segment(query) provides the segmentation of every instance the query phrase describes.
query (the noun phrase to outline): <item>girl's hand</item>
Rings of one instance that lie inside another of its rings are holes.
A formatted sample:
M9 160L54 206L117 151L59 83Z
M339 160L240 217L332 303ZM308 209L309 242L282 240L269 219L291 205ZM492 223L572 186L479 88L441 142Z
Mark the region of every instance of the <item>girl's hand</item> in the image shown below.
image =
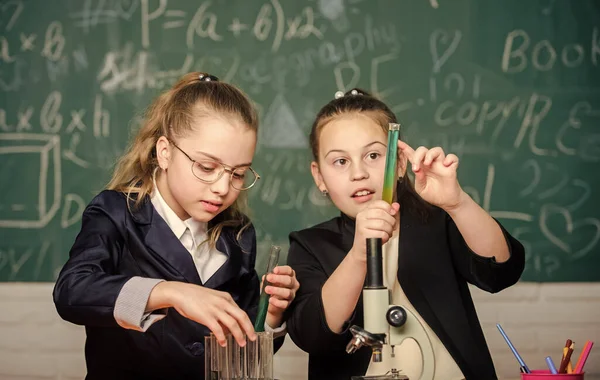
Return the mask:
M431 149L422 146L415 150L404 142L399 140L398 147L406 156L412 165L412 169L415 174L415 190L424 200L447 211L449 211L459 206L464 194L457 180L457 170L459 161L457 156L453 154L446 155L441 147L435 147Z
M151 297L158 297L166 300L165 304L169 305L176 309L178 313L187 318L205 326L213 332L220 345L225 346L226 342L225 335L230 332L241 347L246 344L245 335L254 341L256 337L253 325L245 311L239 308L229 293L215 290L192 284L177 282L161 282L152 290Z
M357 214L356 219L356 226L353 246L350 252L357 259L362 262L366 262L366 238L381 238L384 245L390 239L396 226L396 218L395 216L398 212L400 207L398 203L389 204L381 199L373 202L366 208Z
M295 271L289 266L278 266L274 268L273 273L267 274L266 279L269 283L265 288L265 292L270 295L267 318L267 322L271 327L275 328L281 325L283 318L283 312L287 309L294 299L300 285L296 277Z

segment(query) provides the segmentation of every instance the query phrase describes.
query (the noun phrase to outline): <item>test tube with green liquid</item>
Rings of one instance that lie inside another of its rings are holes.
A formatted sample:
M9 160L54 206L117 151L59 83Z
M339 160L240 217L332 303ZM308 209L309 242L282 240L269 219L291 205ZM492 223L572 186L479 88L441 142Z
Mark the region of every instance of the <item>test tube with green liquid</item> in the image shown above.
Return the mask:
M394 123L389 123L388 138L386 161L384 178L383 195L382 199L390 204L393 202L393 195L397 180L397 147L399 135L400 124Z
M265 277L261 289L258 308L257 319L256 317L254 328L256 332L264 332L264 326L268 310L269 302L270 295L265 292L265 287L270 284L266 279L267 275L273 272L274 268L277 266L281 247L273 245L270 250Z

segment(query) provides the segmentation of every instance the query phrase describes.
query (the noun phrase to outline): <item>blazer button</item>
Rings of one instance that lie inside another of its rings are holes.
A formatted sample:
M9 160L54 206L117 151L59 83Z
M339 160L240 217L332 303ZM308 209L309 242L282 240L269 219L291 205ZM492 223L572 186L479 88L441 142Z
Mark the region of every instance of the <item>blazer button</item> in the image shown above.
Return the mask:
M205 350L204 348L204 344L200 342L194 342L186 345L186 348L195 356L199 356L203 355Z

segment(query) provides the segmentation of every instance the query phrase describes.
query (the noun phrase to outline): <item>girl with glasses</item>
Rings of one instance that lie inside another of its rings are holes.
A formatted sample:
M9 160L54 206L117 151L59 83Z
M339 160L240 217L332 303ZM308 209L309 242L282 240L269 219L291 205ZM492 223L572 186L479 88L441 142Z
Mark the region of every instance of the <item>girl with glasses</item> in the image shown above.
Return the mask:
M259 297L259 280L254 268L256 257L256 238L254 228L245 213L246 193L260 177L250 166L256 149L258 121L256 113L248 98L237 88L205 73L192 73L185 76L169 90L158 97L146 112L144 123L126 153L120 160L107 189L94 198L83 213L81 230L55 285L54 302L61 317L76 324L85 325L87 337L85 353L89 379L204 379L204 337L212 331L220 343L225 345L225 335L231 333L240 345L257 338L252 322L256 316ZM291 267L277 267L267 278L271 285L264 290L271 295L264 329L283 337L286 331L282 324L283 314L299 286ZM282 338L275 343L276 347L282 343Z

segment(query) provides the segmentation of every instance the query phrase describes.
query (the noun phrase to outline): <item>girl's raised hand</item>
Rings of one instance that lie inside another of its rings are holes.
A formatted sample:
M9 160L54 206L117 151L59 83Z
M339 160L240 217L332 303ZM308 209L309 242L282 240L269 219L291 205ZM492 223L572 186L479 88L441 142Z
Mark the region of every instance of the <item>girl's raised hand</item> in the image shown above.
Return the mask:
M461 196L463 192L457 180L457 170L459 162L458 157L453 154L446 155L441 147L436 147L429 149L423 146L420 147L415 150L403 141L399 140L398 147L412 165L412 169L415 175L415 189L420 196L426 201L445 210L449 210L458 206L461 200Z

